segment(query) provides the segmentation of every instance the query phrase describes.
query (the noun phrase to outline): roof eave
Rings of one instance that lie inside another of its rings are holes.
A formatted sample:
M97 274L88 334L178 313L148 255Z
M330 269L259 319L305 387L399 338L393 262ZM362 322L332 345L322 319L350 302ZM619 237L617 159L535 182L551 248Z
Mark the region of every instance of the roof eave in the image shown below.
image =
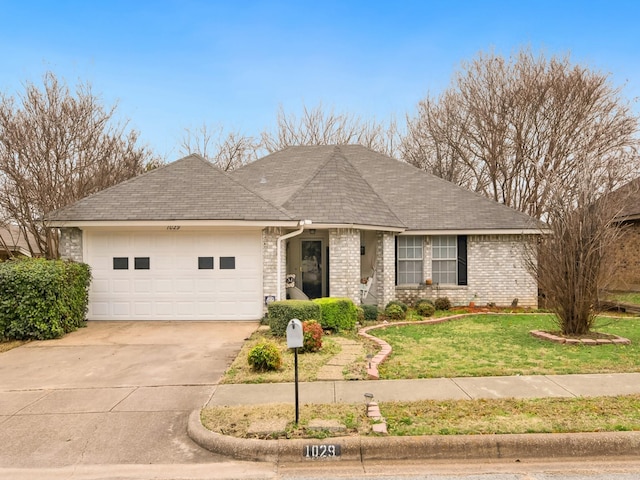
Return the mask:
M79 228L92 227L160 227L169 229L177 227L295 227L299 225L299 220L194 220L174 220L170 219L168 220L76 220L75 221L55 220L48 222L48 226L54 228L68 228L75 227Z
M427 236L448 235L531 235L544 233L544 229L536 228L523 228L519 229L515 228L503 229L437 229L415 230L407 229L401 234L406 235L423 235Z

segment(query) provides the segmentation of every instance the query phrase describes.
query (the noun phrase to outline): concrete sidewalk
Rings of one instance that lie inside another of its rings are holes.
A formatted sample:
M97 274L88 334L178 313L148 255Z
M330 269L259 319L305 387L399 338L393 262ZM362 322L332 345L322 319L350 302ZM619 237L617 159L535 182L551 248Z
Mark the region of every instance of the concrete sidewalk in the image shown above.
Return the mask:
M334 381L299 383L300 403L365 403L364 393L372 393L376 401L410 401L430 399L437 400L455 400L515 398L572 397L613 396L640 393L640 373L624 373L618 374L555 375L527 376L444 378L407 380ZM207 406L222 405L289 403L294 400L294 383L280 383L276 384L225 384L217 386Z

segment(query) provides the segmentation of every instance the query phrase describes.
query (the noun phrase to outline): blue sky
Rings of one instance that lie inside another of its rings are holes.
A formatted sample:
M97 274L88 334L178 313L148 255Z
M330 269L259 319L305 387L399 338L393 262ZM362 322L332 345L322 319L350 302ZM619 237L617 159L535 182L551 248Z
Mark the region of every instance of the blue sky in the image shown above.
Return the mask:
M70 83L88 81L108 106L118 101L118 115L141 133L142 141L168 160L176 159L184 129L208 123L251 136L275 127L278 108L298 114L304 105L314 107L321 101L325 108L358 116L364 120L386 121L393 115L402 123L406 114L413 114L416 104L429 93L436 95L446 88L462 61L471 59L480 51L494 50L506 56L525 45L549 55L571 53L572 60L608 74L629 100L640 97L640 3L634 0L388 1L316 1L93 0L76 1L0 0L0 91L10 96L19 93L25 80L40 83L43 72L50 70Z

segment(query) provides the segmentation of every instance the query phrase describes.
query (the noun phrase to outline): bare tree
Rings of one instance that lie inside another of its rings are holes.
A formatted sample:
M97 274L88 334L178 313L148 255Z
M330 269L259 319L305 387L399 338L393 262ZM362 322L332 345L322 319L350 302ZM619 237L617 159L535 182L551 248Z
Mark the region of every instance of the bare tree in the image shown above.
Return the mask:
M530 244L527 259L528 268L538 279L540 290L547 304L555 312L559 329L565 335L579 336L588 333L592 327L600 305L600 296L607 288L615 277L616 265L613 254L617 240L625 228L618 223L617 218L627 200L634 193L628 189L602 193L599 189L604 180L598 178L603 172L587 172L580 177L580 182L564 193L556 189L549 203L552 214L547 231L537 242Z
M115 106L105 109L88 84L80 84L73 95L65 83L59 81L52 72L44 74L42 89L31 83L24 84L24 93L16 98L2 94L0 98L0 211L5 222L19 225L27 239L33 238L35 245L29 244L32 253L41 252L49 258L58 256L58 241L56 232L46 228L45 221L46 214L98 191L141 173L152 156L146 148L137 146L138 132L127 129L127 123L114 123Z
M494 54L481 54L456 74L452 86L437 99L428 98L419 103L417 117L408 119L408 132L401 145L401 156L410 163L540 219L547 219L552 212L551 202L559 193L577 183L585 171L608 172L597 177L601 183L593 186L599 191L608 191L627 182L638 169L638 122L629 105L621 96L621 90L610 85L607 76L580 66L573 66L568 57L546 59L543 55L535 56L530 49L524 49L508 60Z
M281 107L278 113L277 124L277 131L274 133L266 131L262 133L262 146L270 153L283 149L289 146L306 145L359 144L394 157L398 144L397 138L398 134L395 121L391 120L388 125L374 121L364 122L359 118L348 114L338 114L332 109L327 112L321 104L311 109L304 106L300 119L294 114L286 114Z
M259 143L253 138L234 132L225 134L223 127L212 127L204 123L196 129L185 128L185 135L180 146L181 153L185 155L195 153L200 155L224 171L233 170L253 161L257 158L259 150Z

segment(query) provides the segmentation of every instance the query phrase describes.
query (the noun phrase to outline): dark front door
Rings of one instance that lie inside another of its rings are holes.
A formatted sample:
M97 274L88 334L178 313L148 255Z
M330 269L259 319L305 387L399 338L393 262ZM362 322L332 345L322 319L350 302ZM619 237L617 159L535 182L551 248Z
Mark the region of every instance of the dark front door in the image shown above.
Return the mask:
M310 298L318 298L322 297L322 277L322 240L302 240L301 244L302 260L301 264L302 278L302 291Z

